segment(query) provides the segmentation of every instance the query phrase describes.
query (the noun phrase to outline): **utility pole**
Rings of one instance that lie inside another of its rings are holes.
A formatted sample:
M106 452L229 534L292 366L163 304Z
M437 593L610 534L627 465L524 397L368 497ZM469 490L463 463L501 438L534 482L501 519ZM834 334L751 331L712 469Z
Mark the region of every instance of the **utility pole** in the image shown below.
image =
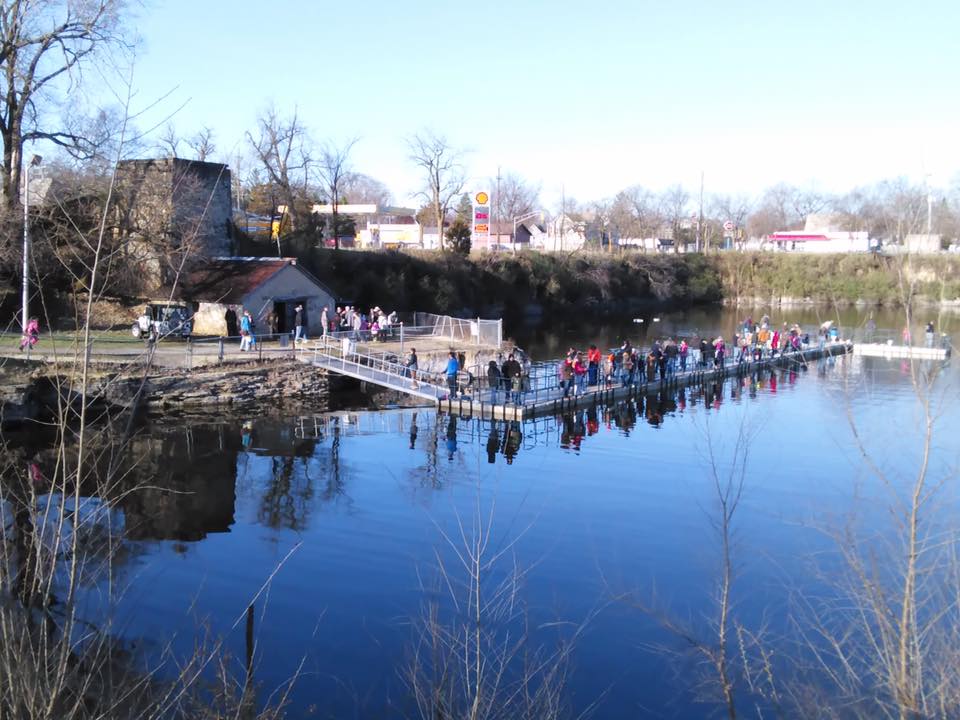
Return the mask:
M561 190L561 210L560 233L560 250L563 251L564 243L565 217L566 212L565 195L565 185L562 185ZM556 251L556 240L555 238L554 248Z
M24 211L23 222L23 252L22 275L22 332L26 333L29 320L29 255L30 251L29 218L30 167L38 167L43 158L38 155L33 155L29 163L24 164L23 195L23 207Z
M501 167L498 165L496 180L496 190L495 201L493 204L493 227L496 238L495 242L498 246L500 243L500 232L499 223L501 199L500 189L501 187ZM515 238L511 238L513 243L515 249Z
M703 244L703 204L704 182L704 172L702 169L701 173L701 177L699 197L699 210L697 230L697 241L696 243L698 252L705 251Z

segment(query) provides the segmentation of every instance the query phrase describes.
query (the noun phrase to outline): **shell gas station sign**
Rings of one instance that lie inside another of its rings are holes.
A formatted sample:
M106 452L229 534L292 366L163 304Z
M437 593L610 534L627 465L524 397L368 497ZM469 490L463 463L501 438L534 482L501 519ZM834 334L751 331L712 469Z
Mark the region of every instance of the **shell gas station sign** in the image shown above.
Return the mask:
M473 212L473 225L472 229L473 239L472 241L475 246L484 246L489 243L490 227L490 201L489 194L484 191L479 191L474 195Z

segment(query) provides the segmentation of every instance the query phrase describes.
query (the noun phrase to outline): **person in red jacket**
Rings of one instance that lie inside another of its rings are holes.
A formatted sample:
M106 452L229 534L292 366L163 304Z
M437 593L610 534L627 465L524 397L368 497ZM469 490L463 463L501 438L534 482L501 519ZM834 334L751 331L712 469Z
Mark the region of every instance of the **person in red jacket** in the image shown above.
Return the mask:
M593 386L598 385L600 362L601 364L601 355L600 351L595 344L590 344L587 355L587 365L588 377L587 381L588 385Z
M574 371L576 383L576 390L575 394L579 395L585 392L588 370L587 366L584 362L582 354L580 352L576 352L574 360Z

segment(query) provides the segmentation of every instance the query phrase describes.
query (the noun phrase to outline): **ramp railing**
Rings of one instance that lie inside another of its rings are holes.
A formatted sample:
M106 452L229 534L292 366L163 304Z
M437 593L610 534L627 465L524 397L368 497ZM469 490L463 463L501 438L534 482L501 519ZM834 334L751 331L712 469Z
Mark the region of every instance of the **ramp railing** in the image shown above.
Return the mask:
M302 354L311 357L314 365L391 389L434 400L444 397L450 391L437 374L411 368L400 362L396 355L384 352L374 353L359 350L355 341L349 337L337 338L327 336L311 341L311 346L303 350Z

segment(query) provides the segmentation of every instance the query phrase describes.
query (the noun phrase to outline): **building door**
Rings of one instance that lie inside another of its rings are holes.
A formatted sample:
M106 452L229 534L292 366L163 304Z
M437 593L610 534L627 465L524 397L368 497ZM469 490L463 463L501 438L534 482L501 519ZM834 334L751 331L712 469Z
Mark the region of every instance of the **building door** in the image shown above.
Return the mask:
M281 334L289 333L293 330L291 321L288 320L287 313L287 307L288 303L284 301L274 301L273 311L275 315L277 324L276 333Z

